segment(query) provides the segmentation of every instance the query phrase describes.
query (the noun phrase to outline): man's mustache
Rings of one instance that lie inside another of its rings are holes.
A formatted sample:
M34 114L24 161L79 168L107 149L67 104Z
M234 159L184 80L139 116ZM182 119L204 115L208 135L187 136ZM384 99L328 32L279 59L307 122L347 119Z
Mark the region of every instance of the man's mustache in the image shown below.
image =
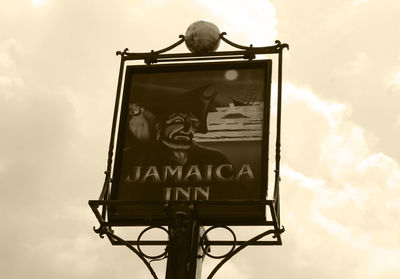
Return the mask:
M177 131L177 132L172 134L171 137L172 138L181 137L188 138L190 140L193 138L194 134L193 132L189 131L188 132L182 131Z

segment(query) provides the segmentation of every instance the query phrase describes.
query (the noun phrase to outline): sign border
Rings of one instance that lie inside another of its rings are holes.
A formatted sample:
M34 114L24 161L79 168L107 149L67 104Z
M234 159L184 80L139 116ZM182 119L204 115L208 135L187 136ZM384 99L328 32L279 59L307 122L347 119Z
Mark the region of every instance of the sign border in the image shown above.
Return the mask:
M257 212L254 217L250 216L241 216L236 219L229 220L209 217L205 218L199 218L200 222L206 225L214 225L218 224L231 225L263 225L267 222L265 214L265 202L268 190L268 171L269 147L270 115L272 64L272 59L264 59L266 60L244 61L233 61L215 62L160 64L152 65L130 65L126 66L124 75L125 79L122 91L122 101L120 107L119 122L117 135L115 163L112 173L111 200L116 200L118 188L119 177L122 167L122 161L121 159L124 142L131 89L131 81L133 74L138 73L175 72L185 70L189 71L204 70L226 70L230 68L237 69L246 69L265 68L265 85L263 94L264 100L263 126L261 150L262 150L261 163L261 183L260 187L259 200L222 201L220 205L237 206L250 212ZM110 222L115 224L146 225L150 224L167 225L167 213L163 210L159 210L160 216L121 217L117 217L114 210L116 206L110 206L108 211ZM164 201L157 203L148 203L148 206L152 206L163 207L166 203L171 204L182 204L182 202ZM210 203L198 201L194 201L200 208ZM145 206L147 201L139 201L137 207ZM216 202L214 206L218 206L218 202Z

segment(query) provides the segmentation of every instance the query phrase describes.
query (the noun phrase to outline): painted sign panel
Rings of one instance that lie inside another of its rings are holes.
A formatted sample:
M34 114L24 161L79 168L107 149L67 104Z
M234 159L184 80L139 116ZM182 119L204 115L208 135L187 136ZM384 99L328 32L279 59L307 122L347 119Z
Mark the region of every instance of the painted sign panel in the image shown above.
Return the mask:
M110 211L110 220L142 224L146 219L160 224L165 221L164 203L176 201L197 201L200 217L204 223L259 223L265 221L264 207L251 202L265 200L267 189L267 173L271 61L263 61L224 62L193 64L184 63L171 65L128 66L126 70L115 163L111 196L112 200L137 201L145 201L138 206L113 207Z

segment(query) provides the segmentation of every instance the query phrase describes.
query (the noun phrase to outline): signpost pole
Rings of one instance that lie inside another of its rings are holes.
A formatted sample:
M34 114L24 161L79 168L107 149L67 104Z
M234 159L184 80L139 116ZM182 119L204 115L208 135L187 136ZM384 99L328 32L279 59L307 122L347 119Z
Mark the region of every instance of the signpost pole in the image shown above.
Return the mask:
M200 233L201 228L196 219L194 219L192 214L188 214L184 212L176 212L172 223L169 227L170 233L170 238L168 252L168 256L166 272L166 279L200 279L201 273L201 265L204 258L198 253L202 252L199 245Z

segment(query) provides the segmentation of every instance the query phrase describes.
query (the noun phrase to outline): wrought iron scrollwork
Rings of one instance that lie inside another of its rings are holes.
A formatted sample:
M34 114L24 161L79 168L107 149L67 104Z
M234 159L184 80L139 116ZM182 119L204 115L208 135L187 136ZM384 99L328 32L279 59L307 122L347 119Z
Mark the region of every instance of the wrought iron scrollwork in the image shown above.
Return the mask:
M279 40L275 40L276 45L277 49L282 50L286 48L288 51L289 49L289 45L285 43L282 44Z
M227 34L226 32L222 32L220 35L220 39L224 41L226 43L238 49L240 49L246 51L246 55L244 57L245 59L249 59L250 60L254 59L256 54L265 53L265 54L272 53L278 53L285 48L289 49L289 45L285 43L283 44L278 40L275 41L275 45L271 46L261 47L255 47L251 44L247 46L240 45L231 41L225 37Z
M140 247L141 245L141 239L144 234L148 231L152 229L160 229L167 233L170 238L170 234L169 231L165 228L161 226L150 226L146 228L139 234L137 241L137 248L138 250L145 258L153 260L159 260L163 259L167 256L168 252L168 245L165 249L164 252L158 255L152 256L145 254Z
M107 234L107 232L109 232L113 233L113 230L109 227L107 227L100 225L99 228L96 229L95 225L94 227L93 225L93 229L98 235L99 233L99 237L103 239L105 234Z
M179 35L179 40L171 45L167 47L157 51L151 50L150 53L137 53L131 52L130 53L128 48L125 48L124 51L117 51L116 53L117 57L119 55L124 56L133 55L150 54L158 55L156 54L161 54L173 49L181 44L185 41L185 36L183 35Z
M118 57L119 55L123 56L127 55L129 50L130 49L126 48L122 51L117 51L116 54Z
M144 62L149 65L149 64L153 64L158 62L158 56L161 54L173 49L181 44L185 41L185 36L183 35L179 35L179 40L171 45L167 47L157 51L151 50L150 52L146 53L139 53L129 52L129 48L125 48L124 51L118 51L117 50L116 55L121 55L122 57L133 58L137 57L144 58Z
M203 234L200 240L200 245L204 253L208 256L214 259L220 259L224 258L234 250L236 246L236 236L233 230L227 226L213 226L209 228L203 233ZM225 254L217 256L213 255L209 252L210 250L210 244L208 243L207 234L211 231L218 228L222 228L227 230L232 234L233 238L233 243L231 249Z
M257 54L267 54L280 53L285 48L289 49L289 45L285 43L282 43L278 40L275 41L275 46L255 47L251 44L248 46L244 46L233 42L226 38L227 32L222 32L219 39L238 50L232 51L223 51L217 52L213 51L209 52L189 53L181 53L167 54L167 52L175 48L185 42L185 35L179 35L179 40L168 47L156 51L152 50L149 52L140 52L142 53L131 52L126 48L122 51L117 51L116 54L121 56L123 60L139 60L143 59L146 64L149 65L159 62L165 62L193 60L211 60L230 59L243 58L247 60L251 60L255 59Z
M224 264L229 260L235 255L248 246L253 244L255 243L262 238L270 234L274 234L273 237L275 238L277 237L285 231L285 229L282 225L282 229L278 229L268 230L262 233L243 243L235 249L234 249L225 255L221 261L216 265L207 278L208 279L212 279L216 273L222 266Z
M125 246L135 253L143 262L146 266L152 275L154 279L158 279L158 278L155 272L147 258L150 258L155 259L155 257L149 256L145 254L139 249L139 244L137 250L132 244L118 236L114 234L114 231L108 227L102 226L100 224L100 227L96 229L97 228L93 227L94 231L99 234L100 238L104 238L104 234L105 235L113 242L124 245ZM167 251L166 251L160 256L164 257L166 255ZM146 229L148 230L154 227L150 227ZM159 258L158 256L157 259Z
M180 40L170 46L160 50L156 51L152 50L151 52L157 54L165 53L166 52L176 47L181 44L185 41L185 36L183 35L179 35Z

